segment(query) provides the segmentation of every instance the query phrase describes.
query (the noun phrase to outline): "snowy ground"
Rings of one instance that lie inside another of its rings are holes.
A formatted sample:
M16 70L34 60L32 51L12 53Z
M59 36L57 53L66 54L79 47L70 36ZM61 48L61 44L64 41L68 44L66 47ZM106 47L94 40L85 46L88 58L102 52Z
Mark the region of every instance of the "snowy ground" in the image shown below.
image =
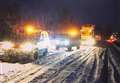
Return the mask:
M43 64L47 64L48 65L52 63L56 64L55 63L56 60L56 63L60 61L61 60L62 60L68 56L69 56L75 52L75 51L70 52L66 52L62 50L58 51L56 51L52 52L54 51L49 52L49 56L45 57L47 58L42 58L40 61L39 65L36 65L33 61L33 63L24 64L14 63L15 64L12 63L0 62L0 83L9 81L10 80L14 78L16 78L15 81L19 80L19 75L20 76L22 76L20 78L23 78L24 77L24 73L30 71L32 69L36 69L36 70L41 68L42 63ZM31 73L33 72L28 72Z
M5 81L15 77L19 74L24 72L25 71L30 70L34 65L30 63L26 64L21 64L17 63L13 64L12 63L0 62L0 83L4 82Z
M92 47L81 47L81 49L76 51L68 52L62 51L64 50L51 52L50 51L49 56L42 58L39 62L39 64L31 63L25 64L21 64L15 63L17 64L3 63L1 61L0 66L1 64L0 79L1 83L42 83L120 83L120 54L120 47L113 45L108 48Z
M108 50L108 56L109 54L108 59L108 72L109 70L108 75L108 82L111 83L120 83L120 47L116 46L118 45L115 45L111 46Z
M94 83L94 81L96 81L100 74L100 71L102 67L99 67L101 61L99 59L99 55L103 52L98 48L92 48L88 50L87 49L87 53L86 51L81 53L80 51L68 57L59 63L55 65L47 71L44 73L40 75L31 81L31 83Z

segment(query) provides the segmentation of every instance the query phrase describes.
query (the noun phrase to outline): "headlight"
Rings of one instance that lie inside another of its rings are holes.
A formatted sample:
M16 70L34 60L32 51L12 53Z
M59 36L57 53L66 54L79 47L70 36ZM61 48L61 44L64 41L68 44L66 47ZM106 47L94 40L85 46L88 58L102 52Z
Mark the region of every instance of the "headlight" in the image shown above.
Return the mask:
M91 46L96 44L96 42L94 38L89 38L89 39L81 41L82 46L83 45L86 45Z
M12 42L7 41L3 42L2 46L1 47L1 48L6 50L11 49L14 45Z
M32 43L26 42L28 43L23 43L20 47L21 50L24 51L29 52L35 49L35 45L32 44Z
M60 44L60 40L55 40L56 44L59 45Z
M64 43L65 45L69 45L70 41L69 43L69 40L65 40Z

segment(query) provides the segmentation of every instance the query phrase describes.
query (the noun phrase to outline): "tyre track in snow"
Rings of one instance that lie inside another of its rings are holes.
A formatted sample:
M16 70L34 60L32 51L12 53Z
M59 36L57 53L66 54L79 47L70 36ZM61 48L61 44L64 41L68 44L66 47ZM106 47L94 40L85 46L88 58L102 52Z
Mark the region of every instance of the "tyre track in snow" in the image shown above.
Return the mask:
M23 77L25 76L22 76L26 74L26 71L28 73L32 71L30 70L40 69L38 68L41 68L36 65L32 65L32 66L29 64L25 64L27 65L31 68L25 70L21 72L19 72L13 76L11 76L11 77L7 79L3 82L1 83L6 83L12 80L17 80ZM18 79L18 77L19 77L19 78Z
M99 52L94 56L94 63L92 67L92 68L88 74L86 78L86 83L95 83L97 79L98 80L100 78L101 70L103 67L103 59L101 58L103 58L105 50L106 49L99 48ZM101 56L102 54L103 56Z
M102 62L101 66L102 64L100 76L99 77L96 81L95 83L108 83L108 58L107 49L104 49L106 50L102 53L101 58Z
M115 72L114 74L114 69L110 60L109 58L108 62L109 60L108 65L109 69L107 70L109 71L108 74L109 75L108 80L109 83L116 83L115 80L114 76Z
M109 56L108 59L109 62L108 63L109 69L108 67L109 72L108 79L109 83L120 83L120 64L118 62L120 61L118 61L120 56L118 56L119 54L118 55L116 50L115 52L115 48L113 49L114 48L110 48L108 51ZM118 58L117 59L117 57L118 57Z
M37 70L35 67L35 71L31 70L32 71L28 71L31 73L27 73L23 74L23 75L20 79L20 76L16 78L19 78L16 80L17 79L13 79L6 83L27 83L36 77L43 74L43 73L47 71L51 68L54 67L52 66L58 63L66 57L70 56L75 53L79 51L78 50L76 51L75 51L67 53L62 53L61 55L61 53L54 56L54 60L53 58L49 59L48 57L47 63L45 60L46 63L42 63L40 66L39 64ZM40 67L40 68L39 69L39 67Z
M25 64L29 67L30 67L30 68L24 71L18 73L12 77L3 82L4 83L17 83L22 80L23 80L28 77L33 75L35 73L41 70L43 67L42 65L46 65L51 64L50 62L39 64L41 65L35 64L34 65L35 62L31 63L29 63L33 65L29 65ZM56 59L59 57L57 55ZM58 60L56 60L56 61L57 61Z
M88 54L88 55L85 56L82 56L82 58L78 52L78 55L76 54L72 56L80 56L75 58L77 59L73 59L72 62L70 58L68 61L67 63L66 61L66 65L65 63L61 68L56 68L60 70L56 70L54 66L54 69L51 69L57 71L53 73L49 75L48 74L50 73L48 72L52 72L50 71L47 72L43 75L39 76L35 79L30 82L33 83L31 82L36 83L48 83L46 82L51 83L57 83L55 82L60 83L63 81L65 81L65 78L69 78L69 75L72 76L71 74L74 73L76 68L72 68L74 67L79 67L79 65L85 66L82 64L84 63L88 60L90 56L87 56L89 55L89 53L89 52L87 52ZM47 79L43 81L41 80L45 78L46 77L46 78ZM90 51L91 54L91 51L96 50L94 49L92 50L90 50ZM48 76L47 78L46 75L47 76ZM69 61L70 60L70 63ZM76 63L76 66L75 65Z
M79 81L78 79L82 79L87 76L85 76L85 73L86 71L89 72L89 70L91 70L92 69L92 66L91 65L93 65L94 62L94 58L93 57L91 57L91 55L89 55L88 59L85 62L84 64L81 63L83 65L83 68L81 68L81 66L79 66L79 69L78 72L76 72L76 77L73 82L76 82ZM69 79L67 78L65 79L64 83L69 83L69 82L72 83L72 80L71 79L72 77L70 78L70 76L69 76ZM72 75L71 75L72 76Z
M89 64L86 65L84 69L82 74L77 77L79 77L75 83L94 83L97 79L99 76L100 71L100 67L99 64L100 66L99 60L99 56L102 52L101 49L97 49L94 55L91 55L92 60L93 58L93 63L91 59L91 63L90 61ZM100 51L101 51L101 52L100 53Z
M120 76L120 46L119 48L113 47L114 48L110 48L111 55L110 53L111 56L110 56L115 66L118 71L118 72Z
M109 48L100 48L98 49L96 48L90 51L91 53L90 55L88 51L85 51L89 54L88 55L83 53L84 54L80 54L78 53L74 54L67 59L62 61L63 62L59 63L55 66L43 74L39 76L30 82L31 83L120 83L120 57L119 52L120 54L120 48L116 46L113 46ZM93 55L92 53L93 51Z
M89 55L86 56L82 57L84 58L81 57L77 60L72 63L68 66L62 71L58 74L59 75L52 80L52 82L50 79L50 82L54 83L58 82L57 83L63 82L64 83L64 82L71 83L73 83L71 82L77 78L77 74L76 76L77 72L77 69L81 68L79 67L84 67L84 66L86 62L86 60L87 62L90 57ZM66 73L68 74L65 74Z
M63 59L59 60L57 58L54 62L53 60L52 63L48 61L48 63L44 64L44 66L39 67L41 68L36 67L36 71L30 73L18 80L10 81L8 83L39 83L98 83L96 80L100 81L99 78L101 78L102 74L101 74L106 66L102 65L106 63L106 59L105 54L106 56L105 50L101 49L103 48L93 47L95 48L90 48L85 50L81 52L80 50L70 54L71 55L66 57L62 60ZM57 55L57 57L61 56L62 55ZM104 83L102 80L100 83ZM65 53L62 54L65 55ZM51 65L52 64L54 65ZM19 76L18 77L19 79Z

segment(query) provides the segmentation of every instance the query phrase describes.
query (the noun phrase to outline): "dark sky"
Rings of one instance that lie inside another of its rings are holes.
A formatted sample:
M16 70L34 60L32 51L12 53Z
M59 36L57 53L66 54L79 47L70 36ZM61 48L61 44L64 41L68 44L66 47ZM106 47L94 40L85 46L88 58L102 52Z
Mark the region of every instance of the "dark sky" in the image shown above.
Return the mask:
M43 18L43 16L54 22L54 21L56 22L60 20L65 18L63 16L65 12L66 17L67 15L71 17L73 19L79 23L90 23L107 26L111 26L112 27L116 25L118 26L120 22L120 8L119 3L120 5L120 0L0 0L0 5L3 5L3 2L6 5L11 3L11 1L14 1L18 3L16 4L19 4L21 10L20 11L21 15L25 18L33 17L37 19L42 20Z
M23 2L22 3L22 7L24 10L24 14L33 15L39 16L39 14L43 12L50 13L50 14L53 13L53 14L58 12L60 11L56 11L61 8L66 8L67 11L68 9L69 14L73 16L75 18L81 22L89 22L106 24L110 24L114 23L115 17L115 12L116 14L115 7L115 0L27 0Z

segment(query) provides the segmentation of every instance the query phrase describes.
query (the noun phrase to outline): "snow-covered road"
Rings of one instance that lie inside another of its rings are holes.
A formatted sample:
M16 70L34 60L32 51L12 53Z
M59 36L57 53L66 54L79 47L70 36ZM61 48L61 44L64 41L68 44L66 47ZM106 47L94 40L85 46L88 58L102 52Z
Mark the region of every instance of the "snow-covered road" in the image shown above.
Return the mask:
M120 47L116 46L118 45L115 45L111 46L108 50L108 72L109 70L108 75L108 79L109 83L120 83Z
M30 82L33 83L62 83L60 82L65 83L93 83L97 81L100 77L101 71L103 67L103 60L101 59L100 58L101 52L102 54L104 50L100 48L94 47L88 50L86 51L88 52L80 52L80 51L66 58L62 61L54 66L44 73L38 76ZM104 58L103 55L101 58Z
M67 52L66 52L62 50L58 51L51 52L50 51L49 56L45 57L40 60L40 64L39 65L37 64L34 63L36 62L25 64L14 63L14 64L12 63L0 62L0 83L6 83L6 82L10 83L14 83L19 81L23 79L31 74L40 70L43 72L41 69L41 68L45 70L45 66L48 68L46 68L47 70L50 66L47 65L52 64L50 65L55 64L59 62L65 58L76 52L77 51Z
M67 52L63 51L59 51L50 52L49 55L50 56L44 57L39 61L41 63L37 64L33 63L23 64L14 64L5 63L1 63L2 69L0 76L2 80L4 76L4 80L0 82L3 83L120 83L120 47L113 45L108 48L94 47L81 47L81 49L76 51ZM16 72L11 75L9 74L10 71ZM6 65L10 65L12 66L5 67L3 66L6 64ZM9 68L7 70L3 70L5 68Z

